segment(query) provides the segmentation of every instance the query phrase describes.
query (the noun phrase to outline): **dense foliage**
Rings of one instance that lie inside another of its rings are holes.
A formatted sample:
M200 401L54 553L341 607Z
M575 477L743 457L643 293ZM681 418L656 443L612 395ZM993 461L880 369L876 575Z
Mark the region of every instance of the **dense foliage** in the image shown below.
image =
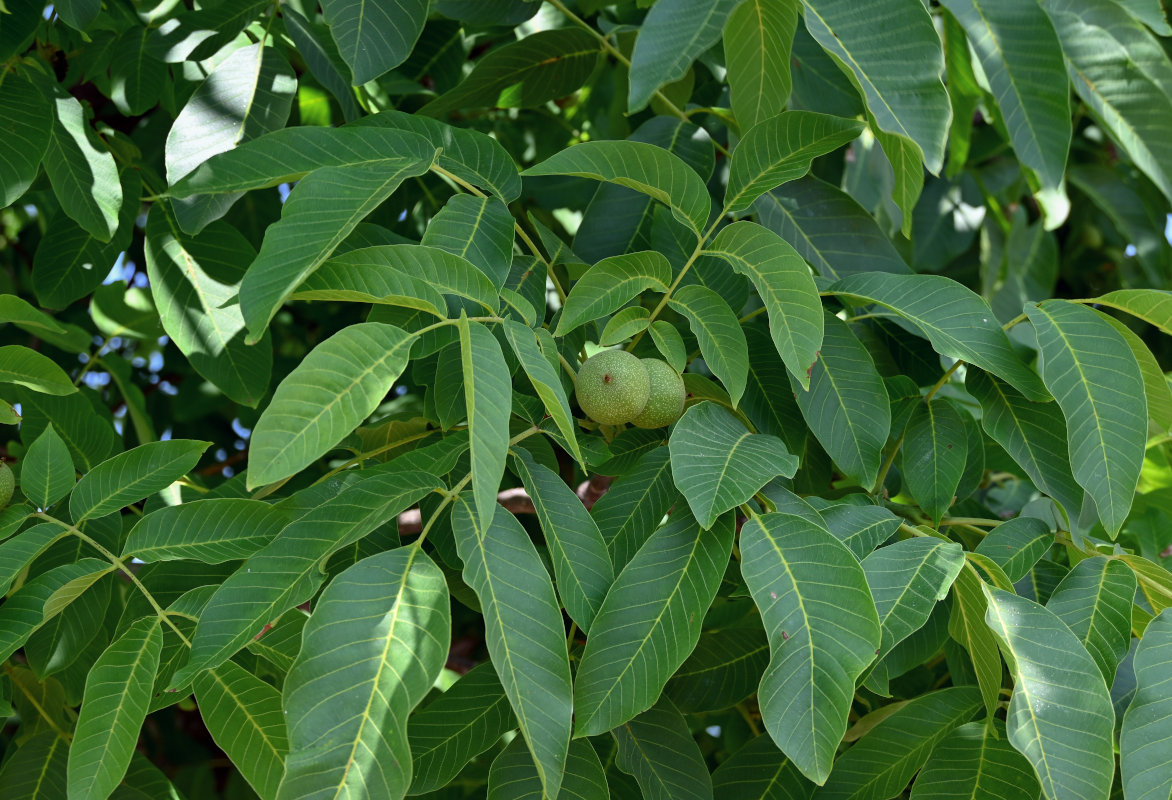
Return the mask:
M1169 800L1172 786L1172 394L1164 372L1172 360L1172 251L1164 232L1172 191L1172 30L1155 0L326 0L0 0L0 22L0 491L17 484L0 515L0 798L187 798L645 798L649 800L936 799ZM640 357L608 356L578 405L575 376L585 359L613 346Z

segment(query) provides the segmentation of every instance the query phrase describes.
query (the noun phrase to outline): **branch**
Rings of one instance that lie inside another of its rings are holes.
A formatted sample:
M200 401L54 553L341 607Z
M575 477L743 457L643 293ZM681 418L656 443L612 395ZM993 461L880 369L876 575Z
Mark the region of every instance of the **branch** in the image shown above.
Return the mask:
M534 514L535 509L532 499L522 487L501 490L497 496L497 502L512 514ZM577 496L581 499L588 511L608 489L613 478L597 475L580 484L576 491ZM401 513L398 518L398 528L400 535L410 535L419 534L422 529L422 519L420 509L416 508Z

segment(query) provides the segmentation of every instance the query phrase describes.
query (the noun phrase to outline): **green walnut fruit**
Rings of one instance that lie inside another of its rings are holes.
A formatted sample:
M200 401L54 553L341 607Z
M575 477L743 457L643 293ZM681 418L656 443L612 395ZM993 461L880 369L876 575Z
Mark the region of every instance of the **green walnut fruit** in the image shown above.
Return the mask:
M683 380L679 373L662 359L645 358L641 360L647 369L650 383L649 397L646 406L631 422L637 427L646 428L658 428L672 424L683 414L686 394Z
M8 505L12 497L15 485L15 478L13 473L6 463L0 461L0 508L5 507Z
M582 365L576 378L576 396L583 412L598 423L606 425L616 425L629 422L637 416L647 404L650 393L650 381L647 368L639 358L624 350L607 350L588 358Z

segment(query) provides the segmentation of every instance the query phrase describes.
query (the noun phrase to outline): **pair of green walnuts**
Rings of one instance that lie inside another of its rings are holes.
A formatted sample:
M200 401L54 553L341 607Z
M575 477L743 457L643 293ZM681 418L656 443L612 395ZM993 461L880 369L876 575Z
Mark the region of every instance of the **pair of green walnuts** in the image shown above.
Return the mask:
M589 358L582 364L576 379L576 395L582 411L593 420L604 425L632 424L641 428L660 428L675 422L684 412L685 390L682 378L674 368L660 359L648 358L641 359L624 350L606 350Z

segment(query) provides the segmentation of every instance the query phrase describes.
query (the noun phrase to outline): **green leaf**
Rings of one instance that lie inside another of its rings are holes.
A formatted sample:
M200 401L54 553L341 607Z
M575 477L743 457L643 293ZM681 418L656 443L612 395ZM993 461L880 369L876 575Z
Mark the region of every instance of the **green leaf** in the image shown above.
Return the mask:
M407 365L411 348L417 337L391 325L369 322L348 326L313 349L278 386L269 405L261 415L252 434L247 485L252 488L286 478L298 472L329 451L373 412Z
M563 622L549 576L528 535L513 515L494 503L496 513L488 527L482 526L467 493L454 500L452 526L460 557L464 563L463 577L479 599L484 616L488 651L533 756L546 794L556 797L567 756L571 728L572 693Z
M360 109L351 85L351 72L341 57L327 25L308 20L294 9L285 7L280 14L286 30L314 78L337 100L344 119L348 122L360 117Z
M787 514L774 513L750 518L741 529L741 570L753 599L760 610L772 650L771 662L763 675L758 695L763 720L771 737L805 776L822 785L830 774L834 755L845 731L857 679L874 659L883 634L862 567L850 551L829 532L802 518Z
M288 522L288 518L266 502L243 498L209 498L162 508L147 514L131 529L123 549L123 557L133 557L146 562L188 559L211 564L247 558L269 543Z
M297 85L295 74L275 47L265 47L263 42L237 49L218 64L199 86L175 119L166 140L165 158L168 183L173 185L205 161L242 143L283 127L287 121ZM223 216L240 195L210 198L171 199L171 205L180 227L189 234L199 233L208 223ZM249 16L255 16L255 6Z
M290 750L278 797L300 800L357 794L371 798L402 798L410 785L411 753L407 736L407 716L428 692L443 667L451 640L450 601L443 573L418 546L406 546L363 559L334 579L320 597L304 629L302 650L286 678L283 703L289 726Z
M1013 582L1021 580L1047 551L1054 542L1054 536L1047 524L1041 519L1023 516L1004 522L989 532L976 548L976 552L988 557L1003 569L1008 579Z
M996 639L985 622L988 604L983 591L984 583L971 563L966 563L954 582L952 588L953 601L949 624L949 635L968 651L987 712L990 718L997 708L1002 680L1002 667Z
M758 197L782 184L802 177L808 173L813 159L833 151L855 139L863 131L863 124L856 120L805 111L788 111L764 121L750 129L739 143L731 160L725 206L729 213L747 211Z
M1077 516L1082 504L1083 492L1071 473L1065 421L1057 404L1032 403L1008 386L978 370L969 370L966 374L966 388L981 403L983 428L1021 467L1038 488L1063 505L1069 517Z
M299 182L283 205L281 220L267 229L260 251L240 283L240 303L250 334L247 344L258 342L272 317L297 286L326 260L359 222L395 191L404 180L427 171L431 161L409 158L389 158L377 165L319 168Z
M877 660L881 659L899 643L923 626L937 603L947 597L949 590L964 564L964 553L960 544L925 537L902 540L874 551L861 561L877 611L883 634Z
M1135 358L1143 379L1149 420L1161 430L1166 431L1172 428L1172 390L1157 360L1142 339L1122 322L1103 312L1099 312L1098 316L1112 326L1124 339Z
M877 506L864 506L842 503L829 506L821 510L821 517L827 529L837 538L861 561L878 546L890 538L900 528L901 520L885 508Z
M21 488L27 498L38 508L47 509L75 488L76 475L69 450L50 423L27 450L21 471Z
M4 116L6 139L10 144L0 156L0 207L7 207L22 196L35 179L49 143L54 116L53 108L43 93L20 73L9 73L0 88L0 114Z
M1089 800L1105 797L1109 793L1114 773L1113 737L1114 711L1101 672L1080 641L1056 615L1033 602L996 588L984 587L988 603L986 620L998 640L1014 678L1014 690L1008 711L1007 724L1009 742L1031 762L1047 799L1070 798Z
M210 443L203 441L178 439L145 444L115 456L98 465L82 477L70 497L69 508L75 523L91 518L100 518L166 488L193 468Z
M866 797L884 800L898 796L931 754L934 748L943 741L959 726L969 721L979 710L981 703L979 692L972 687L957 686L923 694L909 701L880 722L835 762L835 769L817 796L829 800Z
M894 178L893 199L902 214L901 231L905 237L912 238L913 234L914 210L922 193L924 182L924 162L918 147L908 139L900 135L877 130L875 136L892 168ZM868 119L873 129L878 127L872 114L868 114Z
M740 0L663 0L653 5L644 20L631 55L629 74L630 80L627 107L629 114L643 109L661 87L683 78L696 58L718 41L730 14Z
M45 170L62 209L86 231L101 242L109 242L118 227L119 211L123 203L122 185L113 155L102 146L87 120L83 108L77 99L62 92L54 100L54 115L44 156Z
M488 776L488 800L543 800L545 796L535 765L522 737L516 737L494 760ZM575 740L570 743L561 792L558 797L583 800L606 800L610 795L605 774L597 753L592 745L584 740Z
M111 90L110 97L120 112L127 116L136 116L144 114L157 104L165 88L168 73L166 67L148 53L148 40L151 34L149 28L143 27L121 38L110 62Z
M694 650L667 683L664 692L678 708L689 713L723 710L741 702L756 692L760 676L769 661L769 645L763 629L747 627L715 630L701 634Z
M653 342L665 360L679 371L683 371L687 363L687 353L680 333L672 324L661 320L655 320L648 329Z
M723 32L724 51L733 113L743 132L781 113L785 107L791 91L790 55L800 10L798 0L748 0L736 6L729 16Z
M910 322L922 331L937 352L950 358L960 359L986 370L1008 382L1030 399L1042 401L1050 399L1042 382L1019 358L986 301L952 279L934 275L899 276L876 274L850 276L834 284L830 290L837 295L877 304Z
M1111 0L1045 0L1041 5L1052 21L1066 59L1067 70L1076 91L1095 116L1138 166L1172 202L1172 145L1164 134L1172 123L1172 100L1167 87L1172 85L1172 64L1160 42Z
M144 247L151 290L163 327L196 371L214 384L232 400L255 408L267 390L272 367L272 345L267 333L255 347L244 345L245 327L237 296L240 280L256 254L251 245L234 227L222 222L211 223L199 237L188 236L179 231L162 206L154 206L149 213Z
M669 700L662 698L654 706L615 730L613 735L617 745L616 763L621 769L634 776L646 800L712 800L712 781L699 748L693 738L685 719Z
M770 230L751 222L737 222L723 229L703 253L723 258L739 273L751 279L769 314L770 330L775 347L790 371L799 381L804 389L808 389L809 371L822 345L823 331L823 312L818 292L805 261L790 245Z
M1024 164L1037 172L1045 188L1055 189L1062 184L1071 134L1069 91L1059 41L1049 20L1038 5L1010 0L945 0L944 4L964 27L971 45L978 56L997 102L1017 156Z
M498 507L496 497L504 473L509 441L509 422L512 392L509 370L498 342L488 329L480 323L470 323L462 316L459 323L460 349L470 441L472 489L481 527L490 524Z
M1007 742L1004 722L995 718L990 725L983 722L974 722L961 725L937 745L913 784L911 800L1037 800L1040 789L1029 762Z
M864 97L881 130L904 137L914 143L930 171L935 175L941 169L951 112L948 96L941 80L944 62L941 44L926 8L909 0L881 0L864 8L843 0L804 0L806 25L812 35L838 62ZM898 25L876 25L876 19L900 21ZM890 57L895 51L901 55L896 61Z
M797 471L798 459L787 451L783 442L772 435L750 433L734 415L722 406L706 401L690 407L676 425L669 442L673 478L676 486L684 496L703 529L710 529L720 515L746 502L768 482L779 475L790 477Z
M585 83L597 64L600 47L594 36L575 27L540 31L494 49L476 63L471 73L457 86L424 106L418 113L439 118L457 110L468 108L531 108L571 94Z
M498 290L505 285L512 259L514 220L504 203L496 198L458 194L449 199L441 210L430 221L421 243L452 253L466 259L487 276Z
M519 448L514 451L516 455L515 470L521 478L534 506L553 562L558 592L570 618L576 622L581 630L588 633L614 580L614 571L606 544L580 498L550 469L537 463L527 449Z
M937 526L953 502L968 457L967 446L967 433L961 415L946 399L916 403L904 433L904 442L901 452L901 474L907 489Z
M597 735L617 727L653 706L670 677L687 658L699 639L703 615L715 596L728 561L734 533L731 517L725 516L707 532L685 511L676 509L670 522L653 533L615 580L598 613L576 674L574 701L576 736Z
M163 638L158 619L152 616L139 619L105 650L89 670L75 735L69 751L67 775L70 797L88 797L103 800L109 796L123 779L133 754L146 713L160 657Z
M834 279L859 272L910 273L910 269L876 222L850 195L814 176L808 176L790 182L759 197L754 205L761 224L783 236L821 276Z
M1062 580L1047 601L1046 608L1064 622L1086 648L1098 666L1108 687L1113 684L1117 666L1127 654L1131 641L1131 609L1137 586L1135 574L1121 561L1091 557L1078 562Z
M377 78L406 60L420 35L428 13L428 0L324 0L322 7L324 18L341 55L353 73L353 85L360 86Z
M289 747L286 732L286 723L281 707L281 694L275 689L232 661L195 676L194 689L201 716L214 741L222 748L261 798L275 798Z
M567 148L523 172L523 176L570 175L618 184L645 194L669 207L676 219L687 225L698 236L707 224L711 208L711 201L704 183L698 174L670 152L654 145L632 141L589 141Z
M32 634L63 608L49 607L49 602L79 584L86 588L115 568L106 561L90 558L84 558L78 561L57 566L33 578L7 597L0 609L0 654L5 662L25 643ZM6 559L3 563L7 566L10 562Z
M666 292L671 281L671 266L666 257L656 251L642 251L605 258L588 269L576 282L566 298L555 335L563 336L586 322L601 318L613 313L648 289Z
M1167 734L1172 720L1172 698L1166 690L1169 663L1172 659L1172 612L1164 611L1149 622L1134 656L1136 691L1123 718L1119 743L1121 772L1124 792L1128 798L1152 800L1172 791L1172 776L1163 768L1172 756L1172 741Z
M379 113L362 117L354 123L354 127L389 127L411 132L423 137L432 147L440 150L435 163L475 186L488 191L509 204L521 195L521 182L516 164L508 152L496 139L479 131L455 127L428 117L384 108Z
M797 403L811 431L843 472L864 487L872 487L877 477L890 425L890 405L885 387L869 354L843 321L827 313L824 318L825 330L823 344L811 372L808 393L791 375L790 380Z
M632 306L622 309L616 313L607 321L598 344L603 347L610 347L624 342L647 329L650 323L650 310L641 306Z
M412 794L423 794L446 786L470 760L492 746L505 732L517 726L508 699L491 662L483 662L464 675L451 687L411 716L408 725L408 735L413 757L413 776L410 790Z
M57 363L40 353L22 345L5 345L0 348L0 383L21 385L40 393L58 396L73 394L78 391L72 381Z
M447 319L447 307L443 295L433 284L389 266L376 266L370 259L358 254L377 249L377 246L347 253L340 258L327 261L303 282L290 296L290 300L327 301L331 300L399 306L424 312L440 319ZM484 276L479 276L485 286L486 297L492 299L492 288ZM462 264L470 271L475 271L471 264Z
M701 353L708 368L724 385L734 406L738 404L746 386L748 367L748 354L745 336L735 313L724 299L714 291L698 284L679 287L670 297L669 307L686 317L700 346Z
M712 774L712 778L715 800L809 800L814 788L802 775L795 765L780 752L768 734L764 734L752 739L719 765Z
M434 475L399 466L355 481L284 528L271 543L250 557L218 587L201 614L192 642L190 661L172 679L171 688L182 687L200 671L219 666L263 631L264 626L314 595L324 579L323 566L334 551L358 541L441 485Z
M544 355L541 345L545 345L547 349L553 346L552 337L544 330L534 331L519 323L511 321L502 324L502 330L512 349L551 418L557 426L569 448L569 453L580 463L584 463L576 435L576 426L569 408L569 402L557 370Z
M1063 301L1049 301L1028 307L1026 312L1036 331L1044 365L1043 377L1066 417L1070 461L1075 479L1093 498L1102 524L1112 538L1117 534L1130 509L1145 451L1147 412L1141 371L1126 341L1091 309Z
M1107 306L1127 312L1155 326L1164 333L1172 335L1172 292L1150 289L1123 289L1106 293L1093 301L1096 305Z
M637 463L618 480L609 489L594 505L591 514L610 550L616 573L621 571L641 547L680 496L673 483L669 457L669 447L656 447L640 457Z
M66 771L69 742L55 732L47 731L35 735L24 742L7 757L0 771L0 794L13 800L44 800L67 797Z
M499 306L498 293L486 275L465 259L442 250L421 245L379 245L357 249L332 258L320 267L327 272L319 279L317 271L301 285L308 291L316 291L334 276L346 276L346 280L372 288L380 286L374 281L390 281L387 271L392 270L423 282L441 293L469 299L495 314Z
M250 22L255 20L264 4L264 0L242 0L227 7L222 5L203 8L193 11L185 11L163 22L153 33L147 47L152 56L167 63L181 63L188 60L201 61L212 57L232 42Z

